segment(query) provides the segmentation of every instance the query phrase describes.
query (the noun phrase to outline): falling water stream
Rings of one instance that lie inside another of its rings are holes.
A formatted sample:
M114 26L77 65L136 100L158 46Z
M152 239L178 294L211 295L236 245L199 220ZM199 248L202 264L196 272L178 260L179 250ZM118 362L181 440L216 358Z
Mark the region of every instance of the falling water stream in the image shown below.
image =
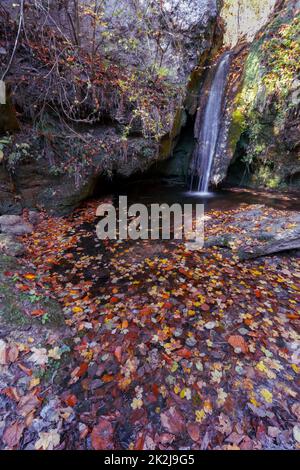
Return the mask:
M206 105L205 111L203 115L203 120L199 127L198 141L196 147L193 159L190 190L199 192L204 194L208 193L210 178L222 122L223 112L223 105L230 62L230 52L224 53L216 66L215 72Z

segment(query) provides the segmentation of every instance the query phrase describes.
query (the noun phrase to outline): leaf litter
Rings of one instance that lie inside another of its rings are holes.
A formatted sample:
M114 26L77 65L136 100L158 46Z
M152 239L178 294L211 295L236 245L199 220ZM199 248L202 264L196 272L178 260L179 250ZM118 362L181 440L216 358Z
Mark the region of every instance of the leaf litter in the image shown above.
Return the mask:
M254 449L299 448L299 376L300 368L299 345L299 258L289 256L276 256L241 262L237 256L238 242L229 249L216 246L206 247L198 252L189 252L182 243L171 241L99 241L96 237L94 216L98 201L91 201L69 218L55 218L44 215L35 233L30 237L24 237L28 254L23 261L27 273L7 272L8 277L19 276L15 289L36 296L46 295L59 300L70 335L67 342L57 334L50 335L43 341L28 337L22 343L9 338L0 340L0 365L2 373L0 393L2 414L0 432L1 448L38 449L179 449ZM210 211L206 235L213 237L225 230L238 236L244 230L233 222L250 208L246 206L235 211ZM269 218L278 215L275 209L265 208L262 215ZM31 315L43 318L46 312L37 308Z

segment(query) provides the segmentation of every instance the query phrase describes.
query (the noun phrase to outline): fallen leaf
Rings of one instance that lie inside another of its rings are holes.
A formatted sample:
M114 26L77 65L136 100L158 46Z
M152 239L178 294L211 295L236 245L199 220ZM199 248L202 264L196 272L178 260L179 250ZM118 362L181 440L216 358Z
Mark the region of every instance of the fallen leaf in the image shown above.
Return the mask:
M48 363L48 357L47 350L44 348L40 348L33 347L32 349L32 353L28 360L31 362L35 363L36 365L40 365L42 366Z
M300 443L300 425L296 425L295 427L294 425L293 432L293 436L296 441L296 442Z
M187 429L188 433L192 440L196 442L199 441L200 437L200 429L198 425L194 423L190 423L187 425Z
M6 365L7 363L7 345L4 340L0 340L0 365Z
M24 417L31 412L36 409L36 408L40 403L39 399L32 393L29 394L24 396L20 399L20 400L18 404L17 410L20 415Z
M267 403L272 403L273 399L273 395L269 390L264 388L260 392L261 396L264 398Z
M248 351L248 346L246 342L242 336L237 335L233 335L228 338L228 342L234 349L236 353L242 352L246 354Z
M39 438L36 442L35 445L35 449L38 450L52 450L59 445L60 441L60 436L56 430L51 430L48 432L40 432L39 434Z
M7 446L12 449L18 445L22 436L25 426L23 422L16 422L11 425L5 429L2 439L4 443Z
M232 431L232 424L230 418L223 413L221 413L218 419L219 419L219 425L217 426L217 430L218 430L223 434L226 436L228 436Z
M122 350L121 346L117 346L114 352L114 355L118 362L121 363L122 357Z
M161 414L161 423L164 428L169 432L176 435L183 433L185 430L185 422L183 417L179 411L174 407L171 407L170 409L165 412Z
M92 445L95 450L108 450L113 449L113 435L114 431L112 425L108 419L104 417L100 417L97 425L93 429L91 435L91 439Z
M41 309L36 309L31 311L31 315L34 317L39 317L45 315L46 311L45 313L45 310Z

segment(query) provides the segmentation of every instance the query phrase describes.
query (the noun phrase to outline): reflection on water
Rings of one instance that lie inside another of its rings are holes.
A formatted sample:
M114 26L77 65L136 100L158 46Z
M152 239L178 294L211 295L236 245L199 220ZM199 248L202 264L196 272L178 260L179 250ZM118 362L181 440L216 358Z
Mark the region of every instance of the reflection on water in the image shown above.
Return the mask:
M176 203L185 204L205 204L205 211L216 210L225 210L236 209L242 204L255 204L264 205L280 209L300 211L300 195L296 193L285 193L281 194L272 192L235 188L217 191L212 193L199 193L187 192L183 184L172 185L165 183L149 181L139 181L128 185L115 192L114 196L116 199L120 195L128 195L128 205L136 203L142 203L146 205L153 204L167 204L171 205Z

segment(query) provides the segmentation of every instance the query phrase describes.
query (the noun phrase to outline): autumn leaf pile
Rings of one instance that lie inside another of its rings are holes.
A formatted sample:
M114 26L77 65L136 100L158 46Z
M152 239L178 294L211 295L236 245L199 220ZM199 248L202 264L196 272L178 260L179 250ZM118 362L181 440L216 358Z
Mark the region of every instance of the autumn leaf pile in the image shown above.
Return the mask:
M0 342L0 362L4 377L10 378L10 384L0 390L2 400L9 411L0 425L1 448L56 449L294 449L300 446L299 359L299 259L294 256L274 256L241 263L233 250L212 247L196 252L188 251L183 244L175 241L98 241L95 233L97 201L88 203L69 218L44 217L34 234L26 239L27 255L23 262L27 272L20 277L14 289L34 291L36 295L47 295L60 301L66 325L65 334L54 333L42 344L38 337L23 340L23 344L4 341ZM208 215L206 237L213 236L225 230L237 234L239 229L232 223L238 214L242 217L244 208L231 211L211 211ZM265 216L275 217L277 210L264 208ZM36 312L32 315L43 317L45 312ZM6 273L10 278L18 273Z

